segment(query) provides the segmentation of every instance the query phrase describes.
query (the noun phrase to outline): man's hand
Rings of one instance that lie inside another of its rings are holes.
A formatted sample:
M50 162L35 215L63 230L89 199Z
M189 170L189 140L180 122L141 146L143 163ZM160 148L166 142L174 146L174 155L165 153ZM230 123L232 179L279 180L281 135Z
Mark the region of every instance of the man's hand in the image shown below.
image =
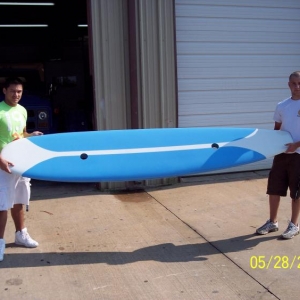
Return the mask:
M36 136L43 135L43 133L39 131L35 131L31 133L30 136Z
M299 147L298 143L289 143L284 146L287 146L287 148L285 152L286 153L294 153L297 149Z
M14 166L13 163L10 162L5 160L0 157L0 169L8 173L11 173L10 167Z
M35 131L31 133L26 133L28 132L24 131L24 136L25 138L33 136L36 136L43 135L43 133L39 131Z

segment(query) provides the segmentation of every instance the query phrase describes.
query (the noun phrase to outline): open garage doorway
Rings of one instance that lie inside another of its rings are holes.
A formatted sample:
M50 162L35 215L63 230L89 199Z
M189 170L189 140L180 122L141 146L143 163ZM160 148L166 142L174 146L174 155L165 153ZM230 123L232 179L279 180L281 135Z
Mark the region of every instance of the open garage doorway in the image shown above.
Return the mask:
M18 76L23 77L25 84L25 92L27 96L21 104L29 109L32 117L29 130L43 130L43 128L37 128L41 107L49 109L49 123L51 128L47 128L46 133L93 130L92 116L93 112L93 98L89 67L87 8L86 0L63 1L59 0L41 1L20 1L16 2L8 1L1 2L0 36L2 41L0 48L0 80L8 76ZM38 85L38 90L31 88ZM40 82L31 82L33 79ZM31 76L34 72L37 76ZM31 74L29 77L23 74Z

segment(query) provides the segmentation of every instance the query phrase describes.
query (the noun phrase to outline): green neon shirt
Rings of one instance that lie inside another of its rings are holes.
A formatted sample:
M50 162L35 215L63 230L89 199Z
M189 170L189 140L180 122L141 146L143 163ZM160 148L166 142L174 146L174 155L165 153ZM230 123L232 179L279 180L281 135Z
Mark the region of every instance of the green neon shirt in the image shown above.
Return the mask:
M7 105L3 100L0 104L0 152L4 146L13 141L20 138L24 138L24 130L26 126L27 114L26 109L22 106L18 104L14 107Z

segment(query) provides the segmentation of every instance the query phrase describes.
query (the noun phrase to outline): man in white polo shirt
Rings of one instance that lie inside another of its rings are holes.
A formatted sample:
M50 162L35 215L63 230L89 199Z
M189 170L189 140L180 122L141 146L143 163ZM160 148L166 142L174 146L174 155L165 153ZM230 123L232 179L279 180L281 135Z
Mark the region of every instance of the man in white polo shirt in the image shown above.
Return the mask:
M290 133L294 142L289 144L288 143L286 152L275 156L268 180L267 194L269 195L270 218L265 224L255 231L259 234L265 234L279 230L277 217L281 196L286 196L289 187L292 206L291 219L287 228L282 234L282 238L286 239L290 239L299 234L299 226L298 221L300 209L299 188L300 190L300 71L296 71L290 75L288 84L291 92L291 97L277 104L274 116L275 125L273 129L286 131Z

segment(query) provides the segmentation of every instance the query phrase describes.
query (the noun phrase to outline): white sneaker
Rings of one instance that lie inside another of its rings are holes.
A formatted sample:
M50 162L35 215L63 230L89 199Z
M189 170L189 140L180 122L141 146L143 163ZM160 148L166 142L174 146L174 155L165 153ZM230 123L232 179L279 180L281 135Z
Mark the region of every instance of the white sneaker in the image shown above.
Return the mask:
M0 261L3 261L4 257L5 247L5 241L4 239L0 239Z
M286 239L290 239L294 237L294 236L299 234L299 225L296 226L296 225L291 222L290 222L287 228L283 234L282 233L282 238Z
M39 245L38 242L37 242L31 238L27 231L27 228L22 229L22 230L15 233L15 244L24 246L30 248L34 248L38 246Z

